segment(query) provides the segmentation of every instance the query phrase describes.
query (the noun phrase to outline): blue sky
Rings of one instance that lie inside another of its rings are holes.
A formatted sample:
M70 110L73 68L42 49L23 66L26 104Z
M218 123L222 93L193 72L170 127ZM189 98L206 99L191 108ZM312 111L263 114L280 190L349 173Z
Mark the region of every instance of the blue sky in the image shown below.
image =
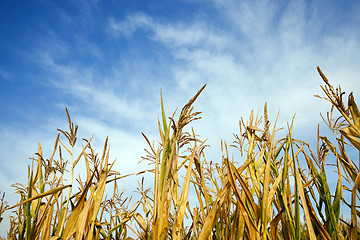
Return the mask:
M37 150L38 140L44 147L45 154L50 154L57 132L56 128L66 128L67 124L64 108L68 107L74 122L80 125L79 133L81 138L89 138L94 134L94 146L99 150L108 134L111 145L113 159L117 158L116 170L124 174L143 170L144 166L137 165L145 145L141 131L153 140L159 139L157 132L157 119L160 114L160 88L162 90L168 116L177 107L182 107L203 84L208 84L195 105L197 110L203 111L203 119L195 123L197 133L210 144L209 157L220 161L220 140L233 141L232 134L238 132L238 120L242 117L247 118L251 110L261 111L267 100L272 120L280 109L280 124L284 127L296 112L294 135L313 143L316 136L315 128L321 120L319 113L327 111L330 105L312 95L322 93L319 86L322 82L316 71L316 66L320 66L333 84L340 84L346 92L354 91L355 100L360 96L360 27L360 1L251 1L217 0L113 1L101 0L49 1L9 0L0 2L0 163L0 189L6 192L9 203L17 201L9 184L26 181L27 166ZM130 190L135 190L137 184L124 182Z

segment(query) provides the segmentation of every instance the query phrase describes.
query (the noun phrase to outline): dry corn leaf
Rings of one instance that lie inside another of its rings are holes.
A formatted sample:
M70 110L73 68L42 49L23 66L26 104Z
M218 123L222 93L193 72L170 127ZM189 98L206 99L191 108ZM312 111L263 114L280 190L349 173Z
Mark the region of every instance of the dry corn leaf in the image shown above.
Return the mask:
M53 195L66 188L72 186L70 185L65 185L67 186L62 186L56 187L38 195L25 200L25 201L19 203L7 209L11 209L19 206L32 201L49 195Z

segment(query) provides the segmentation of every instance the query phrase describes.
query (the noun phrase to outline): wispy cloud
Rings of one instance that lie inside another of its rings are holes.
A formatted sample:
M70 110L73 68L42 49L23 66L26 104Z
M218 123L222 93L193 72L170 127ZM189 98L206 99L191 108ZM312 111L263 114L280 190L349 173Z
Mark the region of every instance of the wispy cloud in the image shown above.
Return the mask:
M152 18L142 13L137 13L137 14L130 16L128 16L126 20L122 21L119 22L112 18L110 18L110 27L120 33L127 37L131 37L134 32L139 28L146 29L152 26L153 24Z
M181 22L173 23L165 22L156 20L152 17L142 12L135 13L137 14L127 16L125 20L121 21L117 21L111 17L110 22L110 28L116 33L121 34L128 38L138 30L149 31L149 38L166 46L171 48L184 47L221 47L226 46L227 42L224 40L228 40L217 33L212 31L211 27L207 24L205 19L196 21L190 24Z
M344 70L359 60L359 56L354 56L359 52L360 47L357 34L343 35L347 31L335 32L325 32L330 17L322 18L324 14L320 14L318 6L311 6L303 1L292 1L288 3L279 3L271 1L214 1L218 15L226 25L215 25L200 18L187 19L186 24L180 21L166 22L142 13L135 13L119 21L112 19L111 26L114 31L123 34L128 38L137 31L142 31L151 40L167 48L174 58L174 61L166 64L172 69L172 74L181 90L188 95L203 84L209 83L203 97L198 100L207 118L199 128L205 128L203 132L213 138L230 136L235 129L240 116L247 116L252 108L260 111L265 101L269 101L269 106L273 115L281 108L281 123L285 126L285 122L290 120L296 112L296 124L301 133L313 131L320 119L319 112L327 109L325 103L312 96L319 93L321 81L315 70L318 64L332 77L335 71L339 73L338 77L351 84L351 89L355 89L359 84L351 80L357 75L350 76L346 73L357 72L356 68L351 71ZM348 76L348 81L340 76Z

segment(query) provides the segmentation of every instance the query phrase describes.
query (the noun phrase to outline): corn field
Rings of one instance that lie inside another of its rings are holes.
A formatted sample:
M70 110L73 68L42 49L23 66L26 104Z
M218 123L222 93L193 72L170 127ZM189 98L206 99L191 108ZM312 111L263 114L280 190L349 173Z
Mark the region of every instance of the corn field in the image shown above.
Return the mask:
M354 156L348 152L360 153L360 113L351 92L348 96L348 102L344 103L341 87L334 88L318 66L318 71L323 81L323 96L316 96L330 102L329 112L322 119L334 136L322 136L318 127L316 147L311 148L308 142L292 138L293 121L285 129L286 137L278 138L277 120L270 122L266 103L262 115L251 112L249 120L240 119L238 133L234 135L234 143L221 143L222 157L216 163L206 158L207 142L200 139L189 125L200 118L201 112L195 111L193 105L205 87L204 85L183 108L175 120L175 112L170 117L166 116L162 97L161 102L162 114L158 123L160 141L153 141L143 134L148 145L142 161L148 161L152 169L147 171L154 175L152 188L144 189L144 179L139 182L138 194L134 199L125 197L118 187L123 178L129 177L113 170L114 163L109 158L108 140L106 138L102 153L97 154L92 147L90 139L83 139L80 145L82 152L75 156L74 149L79 143L77 134L78 126L71 121L70 113L66 110L69 126L68 130L59 130L51 156L44 156L40 143L35 158L29 167L27 184L14 183L15 190L22 200L14 206L8 205L3 193L0 199L0 218L10 211L10 224L7 239L143 239L290 239L360 239L358 220L360 216L359 208L360 178L360 154ZM86 165L86 178L75 177L80 160ZM228 154L228 148L236 148L241 158L240 163L235 162ZM335 191L331 191L327 175L334 172L337 180ZM106 186L113 186L112 197L104 194ZM189 202L189 191L196 193L196 202ZM65 181L64 175L67 170L71 178ZM343 213L347 208L351 214L344 218Z

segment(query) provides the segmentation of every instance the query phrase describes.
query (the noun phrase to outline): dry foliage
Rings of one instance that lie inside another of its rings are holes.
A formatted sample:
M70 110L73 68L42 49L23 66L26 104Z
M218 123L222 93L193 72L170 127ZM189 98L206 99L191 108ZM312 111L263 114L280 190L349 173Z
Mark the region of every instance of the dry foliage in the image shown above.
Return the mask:
M206 143L198 138L194 130L186 131L186 125L200 118L200 112L194 112L193 104L205 86L183 107L177 120L172 116L167 119L161 98L162 115L158 125L161 140L157 145L143 135L149 146L143 159L150 162L154 168L150 171L155 175L153 189L144 189L142 180L138 188L139 200L132 201L119 192L117 182L124 177L112 169L114 162L109 163L109 147L106 139L101 157L94 151L89 140L83 139L82 150L79 155L74 155L74 148L77 143L77 126L73 123L67 110L69 131L59 130L52 155L46 159L39 144L37 156L28 170L28 182L26 186L19 183L13 185L21 198L21 202L9 208L2 195L0 209L0 217L6 211L12 211L8 239L128 239L129 231L139 239L359 239L359 229L358 218L360 214L357 204L360 191L360 155L354 156L353 152L360 153L360 114L351 92L346 105L343 101L343 93L340 87L335 89L318 67L319 73L325 84L322 88L325 94L323 98L331 103L331 109L323 119L336 138L332 141L318 132L316 151L312 150L308 143L292 138L293 122L288 126L286 138L277 138L277 121L270 123L265 103L263 116L251 114L248 121L239 120L239 134L234 134L235 140L230 146L239 150L242 164L236 163L229 157L227 144L222 141L222 158L220 164L207 160L205 156ZM86 163L86 179L76 178L79 189L74 191L74 171L80 160ZM335 192L331 193L326 174L335 169L337 183ZM110 182L114 183L113 196L109 197L104 196L105 188ZM351 216L346 220L341 217L341 208L350 208ZM190 190L195 192L198 201L190 203L188 199ZM64 172L70 170L70 183L65 185ZM351 198L346 200L343 196L343 191L350 191ZM339 116L334 120L334 109L338 110ZM329 164L330 154L336 163Z

